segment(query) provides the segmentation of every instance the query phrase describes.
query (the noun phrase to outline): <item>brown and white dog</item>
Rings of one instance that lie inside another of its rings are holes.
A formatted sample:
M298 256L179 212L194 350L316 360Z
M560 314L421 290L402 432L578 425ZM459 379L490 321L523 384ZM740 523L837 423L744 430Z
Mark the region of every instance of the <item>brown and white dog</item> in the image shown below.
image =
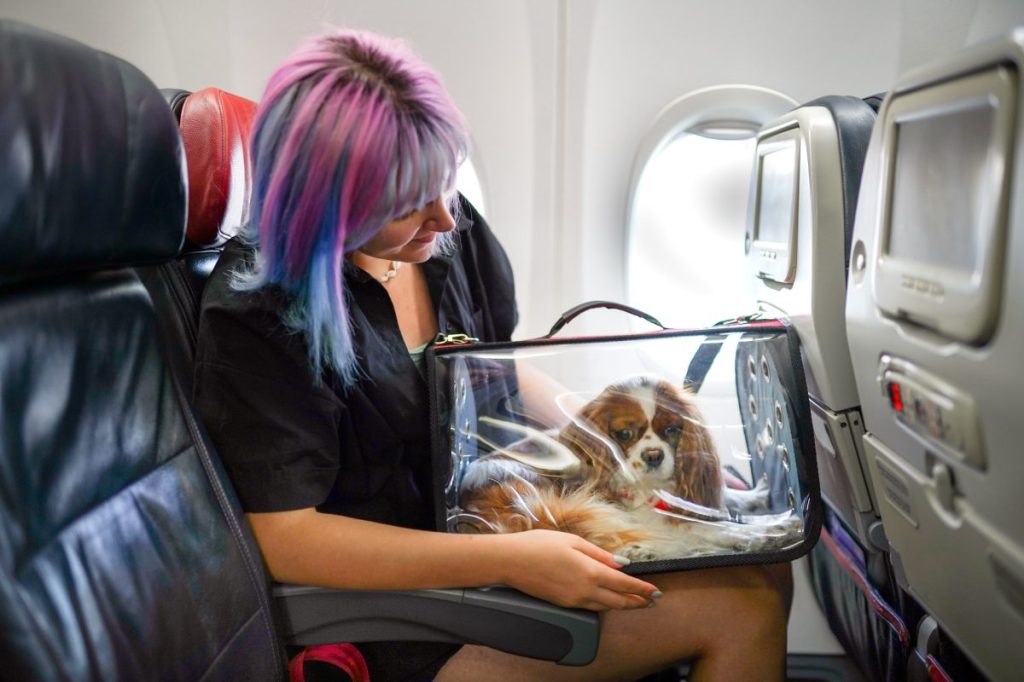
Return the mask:
M711 437L690 394L665 381L643 376L614 384L584 406L558 436L558 442L574 454L579 466L559 477L540 473L509 450L481 457L464 474L459 495L463 519L480 532L514 532L538 527L575 533L612 552L632 559L649 560L766 549L780 546L784 542L773 522L780 521L789 542L796 527L787 515L772 515L753 525L730 523L729 511L749 513L764 511L767 503L766 483L750 491L728 488L723 481L722 467Z
M666 381L640 377L610 386L582 409L560 435L560 440L574 451L581 460L581 477L591 482L596 490L608 500L630 508L651 504L665 511L670 504L665 495L686 501L710 517L717 517L722 509L723 491L722 468L712 440L692 399L685 393Z

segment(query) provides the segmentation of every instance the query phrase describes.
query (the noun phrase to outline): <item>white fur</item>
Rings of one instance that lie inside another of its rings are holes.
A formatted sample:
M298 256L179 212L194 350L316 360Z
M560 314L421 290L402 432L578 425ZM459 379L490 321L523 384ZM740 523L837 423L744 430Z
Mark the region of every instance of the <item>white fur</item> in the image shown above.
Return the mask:
M540 477L534 470L513 460L496 458L482 458L472 462L466 469L461 480L461 488L466 490L480 488L512 478L522 478L535 483L539 481Z
M634 561L646 561L688 558L715 555L772 551L779 551L795 545L802 539L803 523L799 516L791 512L752 517L756 522L736 523L725 521L706 521L690 518L678 523L669 521L666 515L651 507L639 508L627 512L634 517L636 523L652 530L652 540L634 544L621 551L624 555Z
M726 487L723 491L723 504L726 509L741 514L760 514L767 511L770 495L770 491L767 479L761 478L753 489L747 490L742 490Z

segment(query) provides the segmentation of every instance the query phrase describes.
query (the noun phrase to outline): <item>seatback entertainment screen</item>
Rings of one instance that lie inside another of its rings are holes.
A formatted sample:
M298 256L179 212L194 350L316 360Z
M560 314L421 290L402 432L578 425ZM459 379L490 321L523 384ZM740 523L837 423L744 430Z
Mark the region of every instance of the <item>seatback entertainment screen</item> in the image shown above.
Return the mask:
M1000 66L992 69L894 96L884 113L883 171L882 184L884 212L873 284L875 304L890 316L937 332L944 337L977 345L989 340L998 320L1008 201L1007 179L1012 162L1016 101L1016 71Z
M976 272L981 264L981 225L987 196L986 177L995 111L992 100L984 98L965 103L962 107L896 122L896 150L888 254L966 275Z
M782 283L791 283L795 272L796 260L795 247L799 200L799 145L798 130L793 128L759 140L757 150L757 161L755 181L754 213L751 255L760 277Z
M795 144L789 143L774 150L761 157L761 189L759 199L757 229L757 240L775 243L788 243L792 227L795 205L795 157L796 149Z

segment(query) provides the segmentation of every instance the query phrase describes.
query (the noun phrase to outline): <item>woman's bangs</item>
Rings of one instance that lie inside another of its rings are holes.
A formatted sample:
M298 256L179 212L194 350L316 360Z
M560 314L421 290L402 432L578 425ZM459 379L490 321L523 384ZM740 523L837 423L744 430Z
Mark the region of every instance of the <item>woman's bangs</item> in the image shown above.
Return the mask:
M394 192L391 215L387 219L392 220L411 211L420 209L440 197L445 199L454 194L457 168L466 151L460 140L445 136L434 130L430 130L424 135L404 136L399 146L399 158L394 170L394 181L390 184Z

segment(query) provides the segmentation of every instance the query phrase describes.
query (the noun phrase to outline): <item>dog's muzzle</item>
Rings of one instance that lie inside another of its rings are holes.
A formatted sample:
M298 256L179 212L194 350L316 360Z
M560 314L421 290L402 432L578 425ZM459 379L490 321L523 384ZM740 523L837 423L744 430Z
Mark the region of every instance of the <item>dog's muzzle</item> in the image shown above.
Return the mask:
M642 451L640 454L641 459L646 465L649 470L657 469L662 463L664 461L665 455L661 448L650 448Z

